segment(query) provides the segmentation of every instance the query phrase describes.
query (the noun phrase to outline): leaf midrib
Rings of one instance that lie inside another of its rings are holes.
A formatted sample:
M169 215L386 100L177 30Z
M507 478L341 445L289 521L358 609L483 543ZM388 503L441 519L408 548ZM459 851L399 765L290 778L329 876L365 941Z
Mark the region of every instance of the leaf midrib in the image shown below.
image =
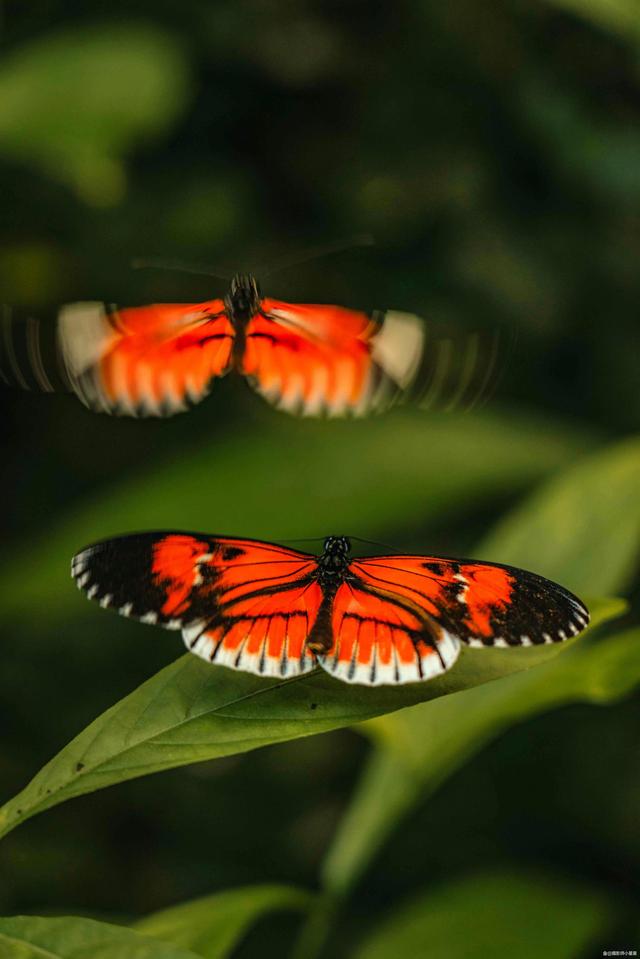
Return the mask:
M25 809L21 809L20 815L11 816L10 812L24 793L30 788L32 781L0 808L0 814L5 813L6 818L4 829L0 818L0 837L16 825L38 812L56 804L56 796L68 790L72 796L84 794L84 789L77 790L72 787L75 783L79 784L90 775L94 775L110 762L110 757L104 757L93 764L87 763L74 780L69 780L47 793L38 792L36 800ZM143 737L113 755L122 757L140 747L152 743L155 739L201 718L210 716L244 701L277 690L283 686L311 678L315 673L311 672L302 676L294 677L272 686L260 688L197 714L189 715L179 722L166 726L147 737ZM93 746L102 732L102 728L97 730L84 751L73 758L72 762L81 762L83 758ZM154 695L143 712L152 705L170 682L176 678L173 674ZM263 742L262 738L257 736L243 742ZM236 720L252 721L252 717L232 717ZM264 738L264 742L274 742L278 740L270 736ZM310 721L301 717L300 722L308 725ZM187 765L189 760L175 765ZM185 668L188 664L188 657L185 657ZM335 717L335 722L340 722L340 717ZM50 761L55 764L57 756Z

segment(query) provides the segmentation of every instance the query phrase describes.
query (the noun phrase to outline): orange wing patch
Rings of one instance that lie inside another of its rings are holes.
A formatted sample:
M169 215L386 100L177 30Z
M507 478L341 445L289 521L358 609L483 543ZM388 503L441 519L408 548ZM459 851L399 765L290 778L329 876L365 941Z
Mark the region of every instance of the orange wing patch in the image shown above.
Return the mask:
M464 621L470 632L483 637L489 637L492 632L492 618L498 615L503 615L512 599L514 578L508 571L501 567L473 564L461 564L457 581L467 585L459 600L467 605L467 614Z
M267 676L288 677L301 674L314 668L317 663L315 655L307 648L307 639L318 612L323 597L318 583L312 582L299 586L263 593L259 589L226 605L220 615L207 628L191 627L183 631L185 642L190 650L210 662Z
M350 583L345 583L339 587L334 600L332 621L333 645L325 654L317 656L319 663L324 669L343 681L368 685L399 684L424 680L445 672L456 660L459 650L459 642L442 628L432 624L403 604L395 601L388 596L374 595Z
M426 612L429 616L438 618L444 606L448 605L447 593L457 594L459 587L456 577L456 568L439 562L435 572L427 566L431 558L415 556L397 556L395 555L354 560L352 567L354 573L366 584L381 591L390 590L410 604L417 610Z
M152 548L152 561L151 570L153 579L160 589L164 590L166 598L161 607L161 611L164 616L177 617L187 612L189 605L189 598L194 588L202 584L202 578L199 572L199 564L212 558L208 543L189 535L172 535L159 540Z
M225 373L230 367L234 331L225 313L222 299L200 304L165 304L109 311L97 303L73 304L62 311L59 320L59 341L65 367L73 389L86 405L106 412L133 415L167 415L187 409L189 402L198 402L207 394L212 379Z
M326 305L294 305L265 298L261 305L261 314L254 317L247 326L246 343L241 369L261 394L279 408L305 415L361 415L385 405L409 386L414 377L422 353L424 336L422 324L415 318L397 314L381 314L375 319L362 312Z

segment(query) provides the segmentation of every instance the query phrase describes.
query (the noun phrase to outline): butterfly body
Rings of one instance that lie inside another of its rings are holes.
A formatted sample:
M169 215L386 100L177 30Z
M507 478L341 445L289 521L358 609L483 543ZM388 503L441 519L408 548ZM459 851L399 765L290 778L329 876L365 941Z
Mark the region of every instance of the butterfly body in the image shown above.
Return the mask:
M374 685L413 682L437 676L453 666L462 645L489 646L535 645L561 641L579 633L588 623L588 611L574 595L538 575L514 568L475 561L408 555L352 557L349 537L327 536L319 556L259 541L179 532L128 535L89 546L74 557L71 573L88 596L124 615L171 629L180 629L187 648L208 661L268 676L288 677L304 673L319 666L343 681Z
M263 298L256 278L250 274L237 274L232 277L229 290L224 299L224 303L227 314L236 329L241 328L246 325L253 316L260 312L261 302Z

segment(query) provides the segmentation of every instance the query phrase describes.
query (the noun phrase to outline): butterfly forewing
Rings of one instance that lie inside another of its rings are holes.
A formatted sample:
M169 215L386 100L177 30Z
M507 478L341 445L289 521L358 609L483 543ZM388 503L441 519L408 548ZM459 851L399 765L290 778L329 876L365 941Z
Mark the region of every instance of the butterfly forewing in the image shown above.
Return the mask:
M289 676L312 667L313 662L304 644L321 599L319 587L310 579L316 565L313 556L252 540L214 538L199 534L175 533L146 533L107 540L84 549L73 558L72 573L78 585L91 598L127 616L172 629L181 629L188 648L205 658L258 673Z
M382 592L391 591L408 603L422 610L449 633L468 645L481 646L514 646L558 642L577 634L588 624L589 615L585 606L570 592L538 575L508 566L437 557L390 555L357 560L352 563L353 572L360 581L370 588Z

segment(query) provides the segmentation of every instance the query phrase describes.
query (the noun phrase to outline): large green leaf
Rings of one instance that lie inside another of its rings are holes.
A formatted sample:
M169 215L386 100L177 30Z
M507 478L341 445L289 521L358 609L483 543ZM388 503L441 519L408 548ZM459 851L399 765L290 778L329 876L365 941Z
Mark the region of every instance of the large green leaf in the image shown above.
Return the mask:
M577 464L543 485L519 507L505 517L479 547L478 554L506 563L532 569L584 594L601 595L621 592L627 586L636 567L640 544L640 437L633 437L580 460Z
M572 959L583 954L606 934L615 916L615 909L602 893L574 881L570 882L546 875L516 871L504 871L473 875L420 895L385 921L355 953L355 959L397 959L401 957L428 957L432 959L533 959Z
M296 888L279 885L255 885L221 892L173 907L144 918L134 926L138 932L192 950L205 959L225 959L252 923L268 912L286 910L305 910L311 901L311 895Z
M87 613L87 606L69 581L70 555L91 540L145 528L191 529L274 539L341 532L376 539L395 529L411 527L458 512L463 501L468 509L490 496L519 489L567 462L587 445L583 436L524 418L486 412L460 416L431 416L408 408L367 422L301 422L261 409L257 427L200 446L192 452L140 472L139 476L75 509L63 522L47 530L45 536L11 552L11 562L0 571L3 614L28 621L46 607L48 624Z
M9 156L24 160L73 185L86 199L96 202L116 201L122 189L123 173L121 158L132 145L165 129L184 105L187 89L186 60L174 39L151 25L122 24L108 26L76 28L41 38L6 56L0 69L0 151Z
M454 667L445 674L427 682L397 687L358 687L336 681L321 670L287 681L269 680L209 664L188 653L101 715L42 769L22 792L0 809L0 836L36 813L70 798L132 778L195 762L243 752L263 746L347 726L398 709L497 679L557 657L559 651L584 642L582 635L562 644L514 649L463 649Z
M0 956L4 959L198 959L195 953L139 934L128 929L88 919L75 917L47 918L27 916L0 919Z
M587 639L556 660L497 682L376 720L368 724L368 730L378 741L380 748L374 752L335 836L323 869L325 885L334 892L344 893L353 885L400 820L418 801L422 801L471 756L506 729L523 720L569 703L586 702L603 705L623 698L640 685L640 630L635 629L599 640ZM609 615L615 615L616 606L608 608Z

